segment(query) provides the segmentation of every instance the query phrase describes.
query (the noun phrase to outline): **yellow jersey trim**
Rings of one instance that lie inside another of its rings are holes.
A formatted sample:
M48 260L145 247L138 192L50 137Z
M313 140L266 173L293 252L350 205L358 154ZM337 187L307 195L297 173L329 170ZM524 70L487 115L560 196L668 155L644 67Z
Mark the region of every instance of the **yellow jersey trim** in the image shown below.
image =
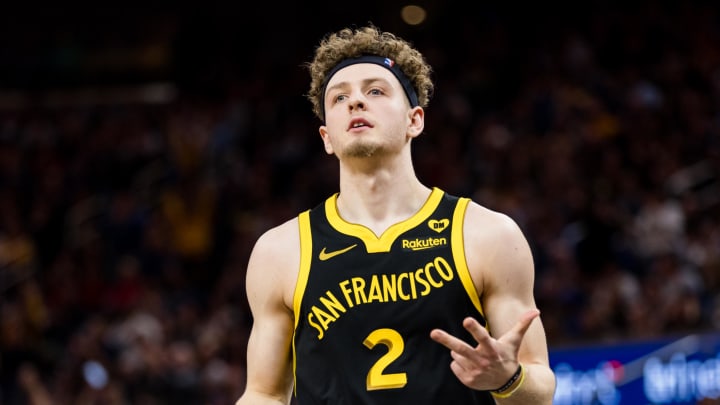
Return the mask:
M293 356L293 378L296 382L296 359L295 336L300 317L300 308L305 289L307 285L312 258L312 241L310 223L309 210L298 215L298 223L300 242L300 262L297 280L293 297L294 329L292 344ZM295 388L298 385L294 384Z
M469 270L466 259L464 243L464 220L467 208L470 201L468 198L460 198L453 214L453 225L451 239L452 250L458 274L463 286L472 302L475 307L483 317L485 317L480 300Z
M443 191L435 187L425 203L417 213L411 217L401 222L392 225L379 237L375 235L373 231L363 225L346 222L339 214L337 208L337 193L326 200L325 205L325 212L330 225L338 231L347 235L354 236L360 239L364 242L368 253L372 253L389 252L392 244L400 234L417 226L427 219L438 206L443 196Z

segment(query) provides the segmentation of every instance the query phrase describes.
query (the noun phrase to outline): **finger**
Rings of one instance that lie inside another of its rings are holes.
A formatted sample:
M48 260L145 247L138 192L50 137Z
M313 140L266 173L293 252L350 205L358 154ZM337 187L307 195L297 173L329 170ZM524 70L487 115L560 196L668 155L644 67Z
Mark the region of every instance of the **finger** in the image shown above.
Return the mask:
M521 317L517 324L499 339L517 346L519 346L531 324L534 319L539 316L540 311L537 309L527 310Z
M468 332L472 335L476 342L483 348L487 349L491 349L492 347L491 337L488 331L475 319L470 316L463 321L463 325Z
M464 346L469 346L464 342L457 339L443 330L437 329L431 331L431 338L435 341L441 344L450 350L450 354L453 361L449 364L454 373L459 377L464 374L473 366L466 357L458 353L453 347ZM459 345L456 341L459 341Z
M433 329L430 334L431 339L441 344L450 350L460 353L469 349L472 350L472 348L465 342L455 337L440 329Z
M451 351L451 357L462 369L466 370L470 370L480 368L484 368L488 366L488 361L485 357L477 356L475 352L472 353L473 357L468 357L454 351Z
M462 365L455 361L451 362L450 367L453 372L456 376L462 380L463 376L467 375L467 369L462 366Z

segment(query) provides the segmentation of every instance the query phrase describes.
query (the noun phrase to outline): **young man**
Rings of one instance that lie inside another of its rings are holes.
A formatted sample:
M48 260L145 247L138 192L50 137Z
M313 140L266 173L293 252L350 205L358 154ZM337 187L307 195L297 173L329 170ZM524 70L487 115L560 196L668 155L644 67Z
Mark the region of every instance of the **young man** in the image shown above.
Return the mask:
M465 198L458 198L422 184L415 174L411 157L411 142L424 131L424 111L433 88L428 65L421 54L397 36L370 26L358 29L345 29L324 38L309 65L312 81L308 96L322 124L319 130L326 152L338 157L340 170L339 192L315 208L265 233L257 242L249 260L246 288L254 319L248 350L247 388L237 405L288 404L294 395L300 405L321 404L551 404L556 381L549 366L545 333L533 298L534 267L528 243L514 221Z

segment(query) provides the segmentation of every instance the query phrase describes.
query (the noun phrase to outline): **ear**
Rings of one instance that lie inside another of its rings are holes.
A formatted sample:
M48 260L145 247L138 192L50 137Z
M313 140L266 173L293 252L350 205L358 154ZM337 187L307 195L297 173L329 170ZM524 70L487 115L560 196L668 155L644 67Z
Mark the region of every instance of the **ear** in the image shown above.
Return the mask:
M409 125L407 130L407 134L411 139L420 135L424 129L424 111L422 107L416 106L409 111Z
M329 136L326 125L323 125L319 127L319 133L323 142L324 146L324 148L327 154L333 154L334 152Z

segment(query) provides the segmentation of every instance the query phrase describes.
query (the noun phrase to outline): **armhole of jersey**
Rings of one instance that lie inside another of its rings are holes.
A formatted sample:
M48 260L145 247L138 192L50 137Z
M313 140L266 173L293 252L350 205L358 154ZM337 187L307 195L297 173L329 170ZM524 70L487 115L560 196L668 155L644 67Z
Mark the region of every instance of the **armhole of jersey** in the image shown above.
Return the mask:
M468 198L460 198L455 208L453 215L453 224L451 240L453 256L457 267L457 271L463 286L472 302L475 307L482 316L485 317L479 297L468 268L466 259L464 241L464 220L467 208L470 201Z
M292 350L293 354L292 359L293 381L293 391L296 396L297 379L296 374L296 358L295 335L300 317L300 307L304 293L308 280L312 255L312 243L309 214L309 210L298 215L298 223L300 242L300 262L297 280L294 292L293 299L294 329L292 343Z
M309 211L305 211L298 216L300 243L300 263L297 280L293 297L293 310L295 318L295 328L297 328L299 321L301 303L308 280L312 255L312 242L309 215Z

